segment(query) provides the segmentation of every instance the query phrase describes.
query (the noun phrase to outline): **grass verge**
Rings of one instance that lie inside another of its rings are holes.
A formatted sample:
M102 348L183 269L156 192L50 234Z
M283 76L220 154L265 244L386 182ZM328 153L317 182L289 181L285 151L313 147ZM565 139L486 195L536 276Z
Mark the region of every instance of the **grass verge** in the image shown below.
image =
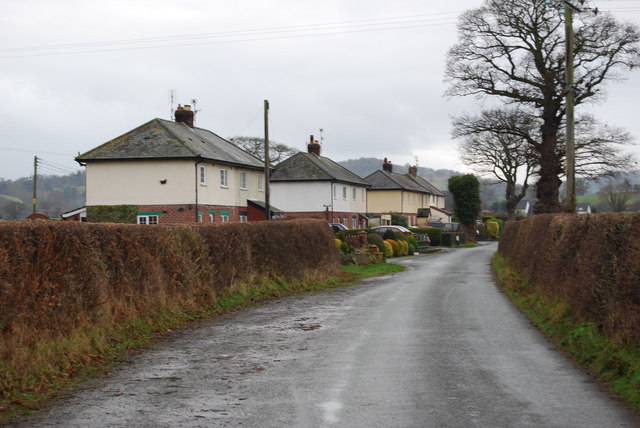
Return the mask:
M640 346L636 344L622 344L605 336L596 324L574 320L572 316L570 305L558 299L551 300L535 292L535 288L509 267L507 259L497 254L495 254L492 262L500 287L518 307L522 311L539 327L542 332L554 341L557 346L571 356L576 363L587 370L598 380L633 408L640 411Z
M354 284L361 278L388 274L404 270L402 265L384 263L375 265L361 266L349 265L343 266L341 274L322 281L312 279L292 282L257 279L252 283L238 286L235 292L220 297L215 306L206 308L176 308L171 311L142 314L113 326L94 328L72 333L68 337L44 339L24 360L28 360L22 368L11 366L0 359L0 425L18 420L45 406L48 400L89 378L109 376L110 369L123 357L131 352L148 346L153 340L185 326L192 322L209 318L244 306L248 306L272 298L315 290L329 289Z

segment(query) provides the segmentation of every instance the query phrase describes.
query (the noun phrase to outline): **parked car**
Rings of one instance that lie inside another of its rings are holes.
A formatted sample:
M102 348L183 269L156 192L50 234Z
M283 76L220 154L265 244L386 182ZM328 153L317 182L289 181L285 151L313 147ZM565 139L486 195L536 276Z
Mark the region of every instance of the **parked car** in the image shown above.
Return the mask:
M417 234L402 226L394 225L387 225L383 226L379 226L369 229L373 232L378 234L383 237L388 230L392 230L395 232L399 232L406 236L413 236L418 243L418 247L425 247L431 244L430 237L426 234Z
M334 233L337 233L341 231L348 230L350 230L346 226L340 223L329 223L329 225L332 229Z
M373 233L376 233L382 236L389 230L391 230L395 232L399 232L406 236L412 236L413 234L411 231L406 228L402 226L394 225L385 225L383 226L377 226L370 229Z

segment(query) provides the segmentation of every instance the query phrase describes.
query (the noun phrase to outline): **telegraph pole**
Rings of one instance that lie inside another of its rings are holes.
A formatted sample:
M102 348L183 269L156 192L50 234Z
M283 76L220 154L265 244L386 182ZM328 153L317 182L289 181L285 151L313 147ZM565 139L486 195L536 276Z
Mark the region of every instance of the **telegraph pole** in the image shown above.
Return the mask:
M566 210L572 213L576 212L575 171L575 143L574 132L575 128L574 111L574 70L573 21L573 10L580 11L577 7L573 6L570 2L565 1L565 31L566 55L565 53L566 107L565 116L566 124Z
M37 170L38 160L37 156L34 156L34 164L33 185L33 194L32 203L33 205L32 214L36 214L37 202Z
M270 181L270 170L269 147L269 137L268 120L269 104L268 100L264 100L264 147L265 169L265 220L271 220L270 197L269 183Z

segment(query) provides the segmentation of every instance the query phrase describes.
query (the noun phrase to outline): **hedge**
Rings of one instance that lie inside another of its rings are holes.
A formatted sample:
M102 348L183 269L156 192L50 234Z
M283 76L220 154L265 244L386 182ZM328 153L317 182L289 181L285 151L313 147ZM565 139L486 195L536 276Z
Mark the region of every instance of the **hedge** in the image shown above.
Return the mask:
M508 259L510 267L522 275L536 292L550 299L561 299L571 306L573 315L578 321L595 323L608 337L627 343L640 343L640 213L603 213L590 215L538 215L527 220L507 223L499 242L499 252Z

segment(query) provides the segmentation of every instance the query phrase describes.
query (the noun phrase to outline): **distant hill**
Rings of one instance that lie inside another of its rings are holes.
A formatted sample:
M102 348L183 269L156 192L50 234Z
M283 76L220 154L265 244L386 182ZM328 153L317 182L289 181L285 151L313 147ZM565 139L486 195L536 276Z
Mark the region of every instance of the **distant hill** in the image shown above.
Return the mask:
M352 159L337 162L337 163L363 178L378 170L382 169L383 159L371 158L360 158L358 159ZM443 191L447 190L448 184L448 179L453 176L465 174L458 171L443 169L435 169L418 166L418 175L426 179L435 186ZM393 171L399 173L403 174L408 172L409 164L403 165L393 165Z
M83 170L66 176L50 175L38 175L37 202L37 211L53 218L59 218L60 214L83 206L85 202L85 175ZM33 183L32 176L15 180L0 179L0 220L6 220L23 219L32 213Z

